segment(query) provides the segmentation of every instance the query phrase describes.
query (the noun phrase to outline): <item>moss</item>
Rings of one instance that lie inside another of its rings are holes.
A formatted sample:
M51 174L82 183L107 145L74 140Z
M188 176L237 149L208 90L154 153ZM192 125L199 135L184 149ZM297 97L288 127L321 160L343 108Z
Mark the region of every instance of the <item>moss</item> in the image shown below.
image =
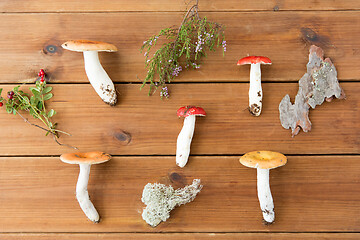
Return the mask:
M194 179L192 184L180 189L174 190L172 186L167 186L163 184L155 183L154 184L148 183L144 188L142 196L142 202L147 205L144 209L142 215L143 218L150 226L155 227L163 221L166 221L170 216L170 211L174 209L177 205L178 206L185 204L194 200L196 196L201 190L202 186L199 179Z

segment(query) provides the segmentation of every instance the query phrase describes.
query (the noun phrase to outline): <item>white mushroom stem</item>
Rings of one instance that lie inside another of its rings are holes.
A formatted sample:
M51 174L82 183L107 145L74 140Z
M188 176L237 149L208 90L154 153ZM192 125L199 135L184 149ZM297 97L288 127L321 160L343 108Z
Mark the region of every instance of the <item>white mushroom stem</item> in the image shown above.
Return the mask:
M87 188L89 177L91 164L79 164L80 168L80 171L77 184L76 187L76 197L79 203L81 208L87 217L92 221L96 223L98 223L100 219L99 214L90 200Z
M269 169L263 169L257 168L257 186L258 196L260 204L261 210L262 211L264 220L268 223L272 223L274 221L275 217L274 206L269 183Z
M112 81L106 72L103 68L99 60L98 53L97 51L84 51L83 54L84 55L85 69L86 73L91 84L97 93L105 103L107 103L111 105L115 105L117 101L117 97L114 85Z
M263 96L261 84L261 72L260 63L255 63L257 64L251 64L250 74L250 78L249 99L249 109L252 114L256 116L259 116L261 112L262 108L262 96Z
M177 138L176 160L176 164L180 167L184 167L187 163L190 152L190 147L194 132L195 126L195 119L196 119L195 115L192 115L185 117L183 127Z

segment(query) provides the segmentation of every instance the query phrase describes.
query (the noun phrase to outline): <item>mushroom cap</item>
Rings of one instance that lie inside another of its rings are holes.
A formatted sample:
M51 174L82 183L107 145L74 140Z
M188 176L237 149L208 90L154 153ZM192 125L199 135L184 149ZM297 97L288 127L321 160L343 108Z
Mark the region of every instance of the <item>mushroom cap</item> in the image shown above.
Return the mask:
M71 153L63 154L60 156L60 160L66 163L71 164L98 164L106 162L110 160L112 156L108 154L103 152L97 151L93 151L95 152L89 152L83 153L79 152L75 153Z
M192 106L183 106L185 107L180 107L177 111L177 116L180 117L187 117L191 115L200 116L206 116L206 113L204 109L200 107Z
M271 169L279 167L285 165L287 162L287 157L284 155L280 153L271 151L252 151L254 152L249 152L242 156L239 161L243 165L247 167L254 168L267 169Z
M116 46L112 44L104 42L87 40L72 40L64 43L61 46L65 49L72 51L80 52L89 51L100 51L115 52L118 50Z
M250 56L240 59L237 63L237 65L254 64L260 63L261 64L272 64L271 60L267 57L259 56Z

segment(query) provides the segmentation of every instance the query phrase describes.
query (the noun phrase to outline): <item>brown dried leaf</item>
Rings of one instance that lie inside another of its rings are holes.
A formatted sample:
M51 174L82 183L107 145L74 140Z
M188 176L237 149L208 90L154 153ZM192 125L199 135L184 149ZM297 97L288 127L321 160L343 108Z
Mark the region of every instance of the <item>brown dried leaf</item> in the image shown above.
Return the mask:
M282 126L287 129L291 128L293 137L298 134L301 128L302 128L305 133L311 130L311 123L308 116L310 107L314 108L318 105L320 105L325 101L331 101L335 95L335 97L341 99L345 98L345 95L337 79L337 72L335 67L329 58L323 59L324 54L323 50L319 47L312 45L310 49L309 60L307 67L307 71L299 81L299 90L296 96L294 105L291 103L289 95L286 95L279 104L280 119Z

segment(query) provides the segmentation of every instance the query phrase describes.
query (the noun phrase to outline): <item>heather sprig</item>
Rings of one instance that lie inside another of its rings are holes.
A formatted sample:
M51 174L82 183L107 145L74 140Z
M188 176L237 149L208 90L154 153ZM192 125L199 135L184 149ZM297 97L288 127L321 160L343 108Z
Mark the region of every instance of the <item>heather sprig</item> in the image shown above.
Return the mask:
M31 125L39 128L46 131L46 135L51 134L56 142L60 145L68 146L69 145L62 144L56 139L59 138L59 133L63 133L69 135L71 135L67 133L56 129L57 123L53 123L51 119L56 113L55 109L46 110L45 102L53 97L52 91L52 87L47 86L45 79L45 72L41 69L38 75L40 77L35 83L35 87L29 87L31 94L26 93L22 90L20 90L20 85L15 87L7 93L7 98L3 98L1 94L4 89L0 88L0 107L5 106L6 112L10 114L18 115L26 122ZM20 113L22 111L28 112L34 119L38 120L44 125L42 126L32 123Z
M176 77L186 68L191 68L196 69L200 68L202 57L207 57L207 51L215 51L215 47L222 47L224 56L226 49L226 44L224 32L224 27L220 24L208 21L206 17L200 19L198 12L198 0L194 5L187 11L179 28L172 27L163 29L157 34L144 41L140 51L144 53L145 59L145 67L148 71L141 87L142 89L148 83L150 86L149 95L160 86L161 89L160 94L161 98L165 97L169 97L168 90L165 83L169 83ZM160 38L168 40L152 54L150 52L156 45Z

